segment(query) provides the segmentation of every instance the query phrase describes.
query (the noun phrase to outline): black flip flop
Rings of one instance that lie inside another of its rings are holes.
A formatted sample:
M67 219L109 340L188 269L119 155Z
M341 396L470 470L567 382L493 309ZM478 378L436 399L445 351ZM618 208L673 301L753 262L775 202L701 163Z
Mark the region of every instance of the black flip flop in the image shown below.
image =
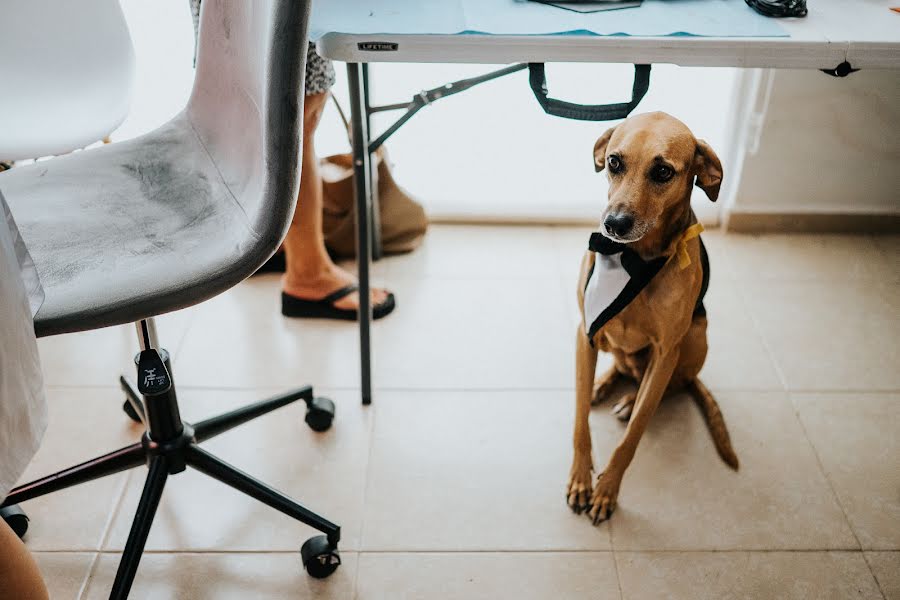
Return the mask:
M342 309L335 307L333 303L360 289L357 284L351 284L332 293L319 300L311 300L301 299L282 292L282 314L287 317L306 318L318 318L357 321L359 312L355 309ZM393 294L389 293L385 300L373 306L373 318L377 320L391 313L395 307L395 299Z

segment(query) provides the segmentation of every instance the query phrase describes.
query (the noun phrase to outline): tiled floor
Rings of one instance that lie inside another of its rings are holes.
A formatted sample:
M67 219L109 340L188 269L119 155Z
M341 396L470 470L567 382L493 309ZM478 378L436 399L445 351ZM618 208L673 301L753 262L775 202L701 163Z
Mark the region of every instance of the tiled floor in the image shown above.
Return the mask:
M517 228L435 226L419 253L378 262L374 274L398 293L398 312L375 326L375 403L365 409L358 404L357 335L353 324L285 321L278 313L278 277L260 276L199 307L159 319L164 344L173 352L184 416L191 420L309 381L339 404L334 428L316 435L303 424L301 406L290 406L209 442L209 449L316 508L343 526L343 565L331 579L316 582L302 572L297 548L311 531L195 472L171 478L134 589L133 598L540 599L623 598L900 598L900 266L897 239L860 236L738 236L707 232L714 276L708 297L710 354L702 375L722 405L742 467L736 474L720 464L698 411L686 396L666 400L650 425L623 483L619 511L599 528L569 511L562 500L570 456L573 374L574 284L586 229L539 227ZM40 340L51 406L51 426L29 478L133 441L140 432L121 414L116 378L135 348L131 327ZM141 469L27 503L32 525L28 537L56 599L106 598L146 471ZM622 426L602 405L591 414L597 460L601 464L621 436Z

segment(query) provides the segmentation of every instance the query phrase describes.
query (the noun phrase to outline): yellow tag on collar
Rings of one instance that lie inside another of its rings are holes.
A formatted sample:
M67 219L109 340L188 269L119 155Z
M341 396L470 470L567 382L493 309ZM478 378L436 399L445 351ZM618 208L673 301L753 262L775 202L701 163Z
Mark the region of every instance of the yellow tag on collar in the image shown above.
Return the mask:
M687 241L699 236L704 229L701 223L698 222L689 227L684 233L676 245L676 250L675 254L677 255L680 269L684 269L692 263L691 259L687 249Z

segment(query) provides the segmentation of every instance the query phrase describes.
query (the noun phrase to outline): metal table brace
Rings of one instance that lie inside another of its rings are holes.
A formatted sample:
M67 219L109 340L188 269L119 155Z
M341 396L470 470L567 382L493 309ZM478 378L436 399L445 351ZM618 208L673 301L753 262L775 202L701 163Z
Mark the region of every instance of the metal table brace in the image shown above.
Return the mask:
M351 108L351 129L354 178L354 192L356 200L358 274L359 282L359 311L360 357L362 404L367 405L372 403L371 366L371 332L372 309L370 293L370 272L371 260L381 258L379 215L377 208L377 186L373 185L373 176L371 168L371 155L394 133L419 110L442 98L464 91L476 85L528 68L528 64L516 64L483 75L454 82L416 94L410 102L373 107L370 103L368 63L347 63ZM374 140L370 142L371 115L380 112L407 109L399 119Z

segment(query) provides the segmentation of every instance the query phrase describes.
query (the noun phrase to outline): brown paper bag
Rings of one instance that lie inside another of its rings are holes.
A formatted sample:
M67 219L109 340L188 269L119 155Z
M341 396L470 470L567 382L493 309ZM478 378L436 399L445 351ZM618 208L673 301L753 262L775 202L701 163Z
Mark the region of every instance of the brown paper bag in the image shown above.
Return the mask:
M427 219L423 207L395 182L383 146L373 154L373 170L377 184L382 250L385 255L410 252L421 244L427 229ZM323 229L326 247L332 255L342 258L356 257L355 217L356 207L353 185L352 156L347 153L333 155L320 159L320 166L323 183Z

